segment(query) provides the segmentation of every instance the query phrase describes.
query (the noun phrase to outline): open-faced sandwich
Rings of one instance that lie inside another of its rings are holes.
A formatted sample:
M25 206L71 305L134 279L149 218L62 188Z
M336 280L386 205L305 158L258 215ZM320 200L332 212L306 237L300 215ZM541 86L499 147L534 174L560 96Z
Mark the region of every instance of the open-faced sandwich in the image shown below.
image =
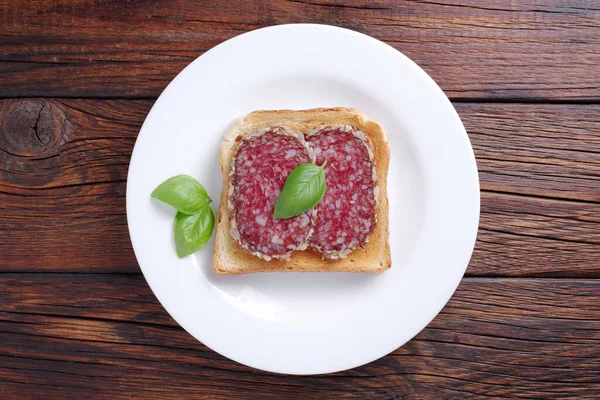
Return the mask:
M216 272L223 274L236 274L268 271L381 272L391 267L388 222L388 203L386 186L389 160L389 149L386 130L378 123L370 120L358 110L345 108L321 108L306 110L256 111L234 122L222 142L219 158L223 179L223 187L217 221L216 242L213 261ZM275 205L289 176L299 165L312 164L322 167L326 182L325 192L318 204L305 212L286 218L274 215Z

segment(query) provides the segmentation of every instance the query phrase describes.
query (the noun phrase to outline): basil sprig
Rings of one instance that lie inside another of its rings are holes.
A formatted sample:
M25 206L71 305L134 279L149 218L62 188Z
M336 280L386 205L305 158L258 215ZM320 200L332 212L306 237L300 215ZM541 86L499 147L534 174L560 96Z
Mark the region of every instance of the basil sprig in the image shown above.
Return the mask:
M284 186L275 203L274 210L274 218L279 219L289 218L303 213L309 210L316 205L323 199L326 189L326 180L324 172L324 168L327 163L327 160L320 166L310 163L301 164L292 171L286 180Z
M178 211L175 217L174 226L174 233L177 255L182 258L197 251L206 244L212 235L215 223L215 216L210 204L211 200L203 186L192 177L185 175L178 175L168 179L160 185L152 192L151 196L170 205Z

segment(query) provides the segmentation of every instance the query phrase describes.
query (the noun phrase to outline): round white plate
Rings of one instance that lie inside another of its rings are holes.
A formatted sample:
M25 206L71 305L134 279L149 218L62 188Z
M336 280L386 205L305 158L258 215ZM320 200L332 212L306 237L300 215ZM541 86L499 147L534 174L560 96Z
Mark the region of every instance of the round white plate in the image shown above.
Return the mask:
M241 363L264 370L294 374L321 374L348 369L376 360L404 344L426 326L449 300L465 272L475 243L479 214L479 183L474 155L464 128L454 108L439 87L415 63L388 45L365 35L338 27L299 24L270 27L246 33L220 44L194 61L171 82L154 105L142 128L133 151L127 185L127 215L132 243L143 274L162 305L185 330L218 353ZM174 211L149 196L154 188L172 175L187 174L197 178L209 191L216 212L222 186L217 154L223 133L235 118L259 109L300 109L339 106L358 108L388 129L391 154L388 183L392 269L378 275L342 273L267 273L233 276L216 275L212 263L214 239L194 255L178 260L175 251L172 230Z

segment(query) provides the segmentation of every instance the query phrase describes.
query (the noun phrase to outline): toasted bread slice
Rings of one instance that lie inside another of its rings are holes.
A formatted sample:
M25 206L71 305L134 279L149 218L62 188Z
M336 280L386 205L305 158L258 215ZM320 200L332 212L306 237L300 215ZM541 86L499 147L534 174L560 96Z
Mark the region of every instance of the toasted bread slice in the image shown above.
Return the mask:
M367 116L358 110L346 108L320 108L305 110L287 110L255 111L235 121L226 134L220 148L219 160L223 178L223 187L217 221L217 228L215 248L213 259L214 269L221 274L237 274L259 272L299 271L306 272L356 272L379 273L391 267L391 257L388 239L389 233L387 186L387 178L390 152L385 129L377 122L369 120ZM231 161L236 149L236 142L250 132L265 127L283 126L305 133L313 129L339 124L349 125L365 133L368 141L372 148L379 190L376 213L377 223L364 248L359 248L352 252L345 258L334 260L322 260L321 255L313 250L295 251L289 261L277 260L265 261L248 252L234 241L230 233L230 218L228 204L229 173L231 169Z

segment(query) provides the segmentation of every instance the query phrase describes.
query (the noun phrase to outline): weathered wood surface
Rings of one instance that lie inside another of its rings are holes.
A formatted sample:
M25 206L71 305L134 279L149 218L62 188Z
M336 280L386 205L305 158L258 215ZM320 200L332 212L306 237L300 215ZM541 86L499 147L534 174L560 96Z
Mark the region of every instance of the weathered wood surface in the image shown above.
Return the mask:
M427 71L451 97L457 99L600 100L600 6L596 0L556 0L486 1L470 0L403 2L392 0L368 1L313 0L191 1L94 1L86 0L28 1L0 0L0 97L156 97L173 77L196 57L223 41L253 29L276 24L305 22L331 24L357 30L384 41L409 56Z
M144 100L19 99L0 101L0 259L0 271L139 272L130 243L126 224L125 203L126 178L129 159L139 128L152 103ZM600 119L600 106L590 105L457 104L458 110L469 132L479 164L482 192L482 210L479 237L468 274L482 276L531 276L600 277Z
M321 399L358 398L384 399L405 398L593 398L600 390L600 280L465 278L450 303L431 324L413 340L390 355L366 366L333 375L301 377L272 374L245 367L216 354L199 343L179 327L160 306L141 275L89 274L1 274L0 279L0 297L4 300L0 318L0 393L3 398L80 398L87 395L99 399L121 397L146 398L185 398L205 396L212 399L252 398L317 398Z
M0 399L42 398L209 398L213 399L318 398L457 398L596 398L600 392L600 86L600 6L596 0L444 1L376 1L304 0L202 1L0 0L0 179ZM242 366L211 351L182 330L160 306L141 275L130 244L125 215L125 192L128 163L139 129L156 96L183 67L216 44L247 31L275 24L301 22L327 23L354 29L389 43L421 65L451 97L469 133L478 162L482 192L480 232L467 275L449 304L421 334L394 353L366 366L333 375L298 377L271 374Z

